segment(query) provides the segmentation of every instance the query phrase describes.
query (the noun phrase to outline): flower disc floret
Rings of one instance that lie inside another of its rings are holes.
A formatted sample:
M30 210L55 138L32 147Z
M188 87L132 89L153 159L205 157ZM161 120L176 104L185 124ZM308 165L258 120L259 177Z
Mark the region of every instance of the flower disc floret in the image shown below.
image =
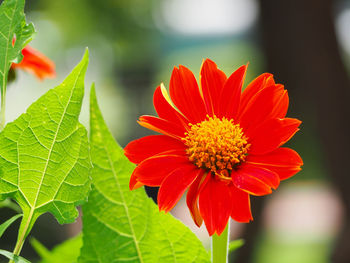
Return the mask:
M200 168L208 169L215 173L218 171L226 171L228 172L236 167L236 166L245 161L250 145L239 124L235 124L232 119L229 120L224 117L222 119L215 117L206 117L208 119L196 124L190 124L190 130L184 134L187 136L183 139L185 144L187 147L186 152L190 161Z

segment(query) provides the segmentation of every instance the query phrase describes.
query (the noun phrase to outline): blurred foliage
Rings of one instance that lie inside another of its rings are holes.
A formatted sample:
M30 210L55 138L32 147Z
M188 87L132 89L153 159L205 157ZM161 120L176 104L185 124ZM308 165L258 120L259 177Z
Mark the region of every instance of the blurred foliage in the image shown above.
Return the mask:
M259 263L324 263L328 263L331 249L332 240L327 239L321 240L305 240L283 241L277 239L272 236L268 235L264 235L261 239L259 244L260 244L255 254L255 258L254 262Z
M91 39L102 38L113 43L116 60L122 60L124 66L132 66L135 62L139 63L146 62L154 56L159 47L158 44L159 33L155 28L152 17L152 10L153 2L140 0L125 0L121 1L109 0L102 1L88 0L83 1L79 0L63 1L51 1L41 0L31 6L35 11L40 10L44 11L48 19L54 20L64 32L63 36L67 45L73 45L80 44L82 38Z
M34 238L29 241L37 253L41 258L40 263L49 263L76 262L80 253L80 249L82 246L82 235L78 235L58 245L50 251L44 245Z

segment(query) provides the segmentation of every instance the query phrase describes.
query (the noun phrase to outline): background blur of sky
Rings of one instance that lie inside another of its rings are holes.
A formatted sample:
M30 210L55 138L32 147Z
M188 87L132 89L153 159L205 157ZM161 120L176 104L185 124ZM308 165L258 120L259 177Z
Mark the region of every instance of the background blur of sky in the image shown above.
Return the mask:
M155 114L152 103L153 90L162 82L168 86L172 68L180 64L189 67L198 79L200 66L204 58L211 58L228 75L241 65L249 63L246 84L260 74L266 71L266 57L261 46L261 33L259 21L260 7L256 0L106 0L102 1L88 0L65 0L53 1L41 0L31 1L26 2L27 20L33 22L37 31L37 35L30 45L50 57L56 64L57 78L39 82L32 76L23 72L18 72L18 79L9 88L7 100L7 119L11 121L18 117L35 100L51 88L59 84L81 58L85 47L89 47L91 56L86 81L86 95L92 82L96 83L97 96L107 123L118 142L124 146L131 140L151 133L145 129L137 125L136 120L140 114ZM313 121L313 109L292 116L294 109L290 108L290 117L296 117L312 124L302 129L293 139L291 144L303 157L305 165L302 171L294 177L282 183L277 192L268 197L263 216L263 231L255 238L260 241L254 253L255 263L317 263L328 262L329 255L342 221L343 209L336 191L328 181L327 166L319 140L319 135ZM336 34L344 63L350 73L350 1L336 1L333 10ZM208 238L204 228L197 230L191 221L187 210L180 204L174 210L174 214L195 230L198 236L208 245ZM240 237L245 226L233 223L231 238L235 239ZM88 128L88 96L86 96L81 120ZM70 226L64 228L62 237L75 230ZM56 224L52 218L46 219L51 224ZM252 198L252 207L256 199Z

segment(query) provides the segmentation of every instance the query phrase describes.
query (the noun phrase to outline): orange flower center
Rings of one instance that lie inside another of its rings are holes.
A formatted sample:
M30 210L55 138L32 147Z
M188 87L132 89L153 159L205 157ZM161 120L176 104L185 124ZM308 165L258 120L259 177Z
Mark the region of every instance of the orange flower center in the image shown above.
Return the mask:
M245 136L239 124L235 124L232 119L230 121L224 117L220 119L215 116L211 117L208 116L206 120L196 124L190 124L190 130L184 134L187 136L183 139L186 146L188 147L186 151L190 161L200 168L209 169L221 178L230 177L230 171L236 167L241 163L245 161L250 145L247 141L248 138Z

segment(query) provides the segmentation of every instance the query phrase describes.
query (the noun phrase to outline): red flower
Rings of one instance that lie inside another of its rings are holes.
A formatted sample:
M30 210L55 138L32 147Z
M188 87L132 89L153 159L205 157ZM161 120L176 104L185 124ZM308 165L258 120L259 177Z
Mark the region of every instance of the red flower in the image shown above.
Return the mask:
M251 82L241 94L241 90L247 66L242 66L228 78L216 65L213 61L206 59L201 68L199 88L192 72L184 66L175 67L170 80L170 99L163 85L159 86L154 93L154 105L159 117L141 116L138 122L145 127L163 134L147 136L129 143L125 149L125 154L131 162L138 164L130 179L130 189L135 189L143 185L160 186L158 197L159 209L167 212L172 209L187 189L187 204L195 223L200 226L203 220L210 235L219 234L223 231L230 217L239 222L248 222L252 219L249 194L259 196L269 194L279 186L280 181L291 177L301 169L302 159L293 149L280 147L296 133L301 122L292 118L285 118L289 102L288 95L282 84L275 84L272 74L264 73Z
M33 48L29 46L26 46L22 51L23 57L22 61L19 63L12 63L11 68L14 69L20 68L21 69L28 71L33 74L41 80L45 78L51 78L55 77L55 65L51 60L41 53Z

